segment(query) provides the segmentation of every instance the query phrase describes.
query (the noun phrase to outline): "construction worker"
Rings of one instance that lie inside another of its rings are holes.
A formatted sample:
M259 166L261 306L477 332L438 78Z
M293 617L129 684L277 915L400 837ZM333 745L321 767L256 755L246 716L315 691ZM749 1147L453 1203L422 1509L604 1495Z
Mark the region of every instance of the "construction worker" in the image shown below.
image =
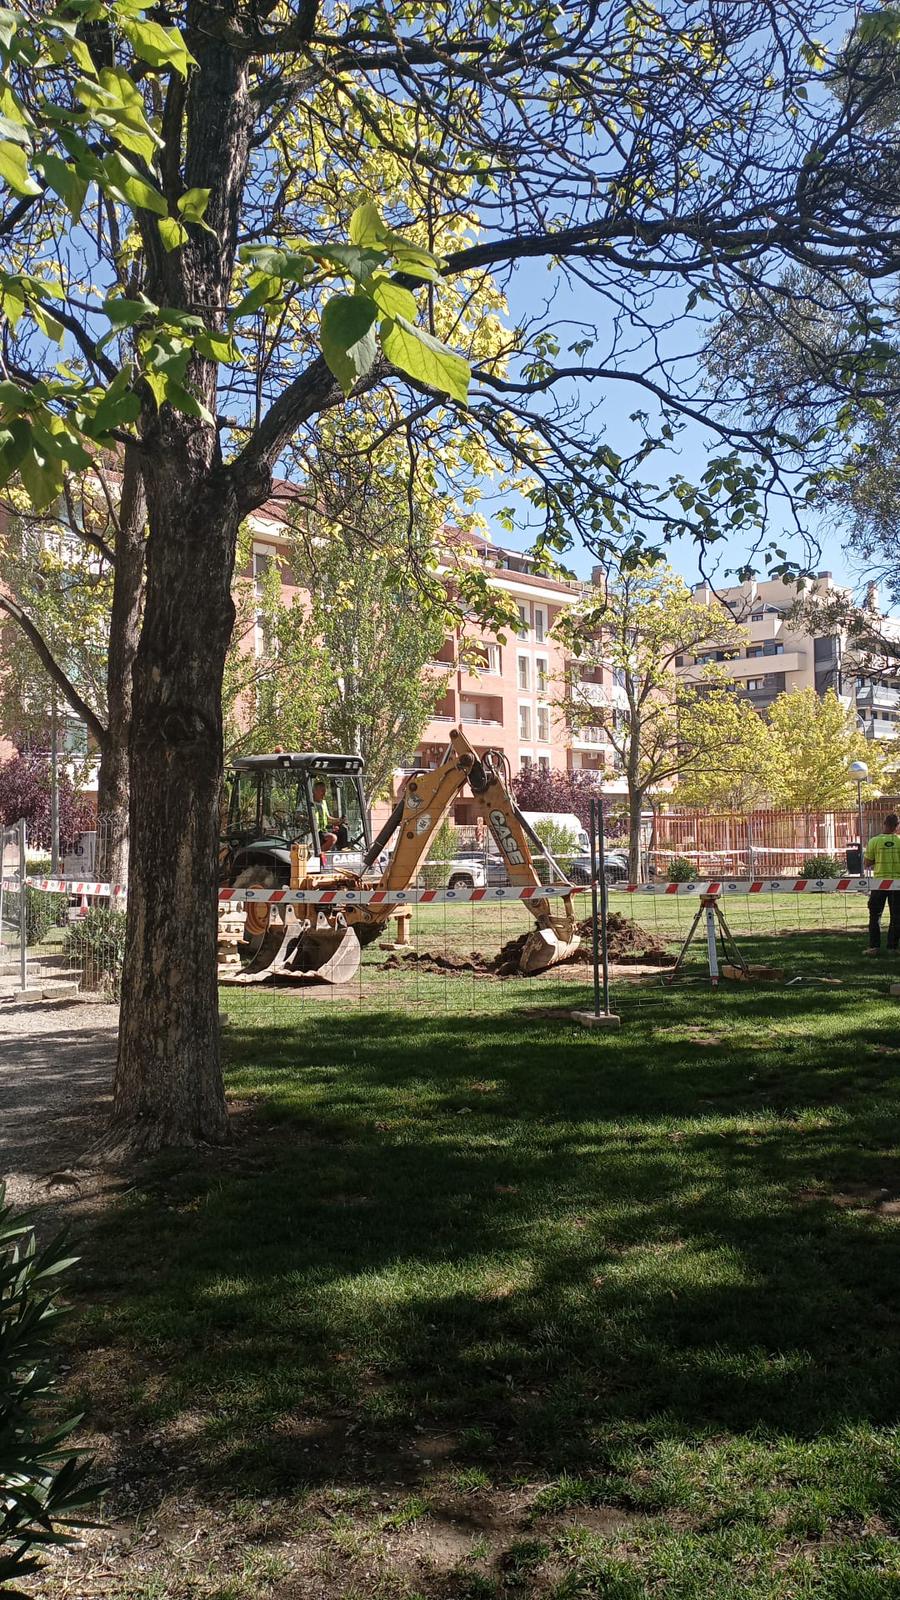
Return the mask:
M874 878L900 880L900 838L897 833L899 817L893 812L884 818L884 832L870 839L866 845L864 859L866 866L872 868ZM874 888L869 896L869 945L865 953L871 956L879 955L881 942L881 918L886 903L889 910L889 920L887 936L887 951L896 951L900 945L900 890L887 891Z
M344 818L331 816L327 797L327 785L323 778L314 779L312 788L313 806L313 813L319 836L321 849L326 852L336 848L345 848L347 843L347 830Z

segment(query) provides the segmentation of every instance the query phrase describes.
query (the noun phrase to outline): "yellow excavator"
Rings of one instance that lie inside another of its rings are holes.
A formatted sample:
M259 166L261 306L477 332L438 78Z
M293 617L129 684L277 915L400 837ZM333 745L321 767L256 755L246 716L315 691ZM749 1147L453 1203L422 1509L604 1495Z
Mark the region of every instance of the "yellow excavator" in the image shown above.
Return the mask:
M220 972L223 983L248 984L279 978L340 984L351 980L358 970L362 948L378 937L397 906L392 902L329 905L330 891L405 890L412 883L451 804L467 786L499 852L510 884L521 887L541 885L533 857L544 858L565 890L559 915L547 897L536 896L525 903L536 924L521 950L520 972L531 976L570 956L578 946L570 883L523 816L510 793L507 761L499 751L478 755L461 730L452 729L443 761L436 768L413 772L382 831L372 840L363 797L361 757L282 752L239 759L234 764L228 813L220 860L220 881L234 887L289 888L322 892L322 902L285 907L274 910L267 902L246 902L241 970ZM322 797L329 786L340 797L335 817ZM394 841L384 869L376 868Z

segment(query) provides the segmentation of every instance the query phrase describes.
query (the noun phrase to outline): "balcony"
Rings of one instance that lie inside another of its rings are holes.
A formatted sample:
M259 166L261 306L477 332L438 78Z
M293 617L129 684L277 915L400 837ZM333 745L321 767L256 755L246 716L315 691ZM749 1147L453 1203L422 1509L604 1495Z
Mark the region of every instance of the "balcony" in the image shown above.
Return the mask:
M900 708L900 691L881 684L875 684L857 690L856 703L858 707L868 707L892 710Z
M888 721L874 721L866 724L866 737L879 741L892 741L897 739L900 734L900 722Z
M626 708L628 703L627 694L623 687L611 685L601 685L588 682L580 682L575 685L573 693L576 699L587 705L611 707L621 709Z
M502 718L478 716L468 712L464 712L461 719L463 724L479 727L502 728L504 724Z

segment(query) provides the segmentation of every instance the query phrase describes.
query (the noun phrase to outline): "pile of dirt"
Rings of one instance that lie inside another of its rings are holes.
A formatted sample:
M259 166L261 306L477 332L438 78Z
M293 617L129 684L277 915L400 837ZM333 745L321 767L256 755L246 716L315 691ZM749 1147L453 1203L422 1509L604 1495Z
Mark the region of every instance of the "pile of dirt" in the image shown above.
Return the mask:
M503 978L520 974L519 965L523 948L529 935L526 931L503 945L494 956L488 957L473 951L469 955L411 950L393 953L385 962L386 969L410 969L438 974ZM610 961L616 963L640 962L663 966L673 964L675 958L667 952L663 943L631 920L616 912L608 915L608 953ZM588 965L592 959L592 925L589 917L576 926L582 943L561 965Z
M663 965L673 965L676 958L668 953L664 943L657 936L650 934L633 920L615 912L609 912L607 918L608 952L610 961L618 963L639 962ZM577 924L577 930L590 952L592 937L592 918L586 918Z

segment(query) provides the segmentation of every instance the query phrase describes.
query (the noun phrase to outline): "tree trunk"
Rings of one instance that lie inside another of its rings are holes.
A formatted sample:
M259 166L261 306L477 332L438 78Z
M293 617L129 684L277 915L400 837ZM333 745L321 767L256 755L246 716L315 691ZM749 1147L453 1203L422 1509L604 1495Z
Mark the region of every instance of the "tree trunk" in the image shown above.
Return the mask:
M136 451L126 448L116 539L113 596L110 620L107 672L107 723L98 776L98 844L95 874L100 881L124 884L128 875L129 806L129 741L132 701L132 672L139 634L143 583L146 501L142 476Z
M240 511L234 486L221 464L215 430L163 408L144 466L149 515L145 612L135 663L130 751L131 770L129 911L113 1121L100 1149L113 1157L172 1146L224 1141L228 1132L220 1064L216 964L216 877L222 754L222 678L235 613L230 589Z
M640 881L640 850L643 791L628 777L629 849L629 882L636 883Z

